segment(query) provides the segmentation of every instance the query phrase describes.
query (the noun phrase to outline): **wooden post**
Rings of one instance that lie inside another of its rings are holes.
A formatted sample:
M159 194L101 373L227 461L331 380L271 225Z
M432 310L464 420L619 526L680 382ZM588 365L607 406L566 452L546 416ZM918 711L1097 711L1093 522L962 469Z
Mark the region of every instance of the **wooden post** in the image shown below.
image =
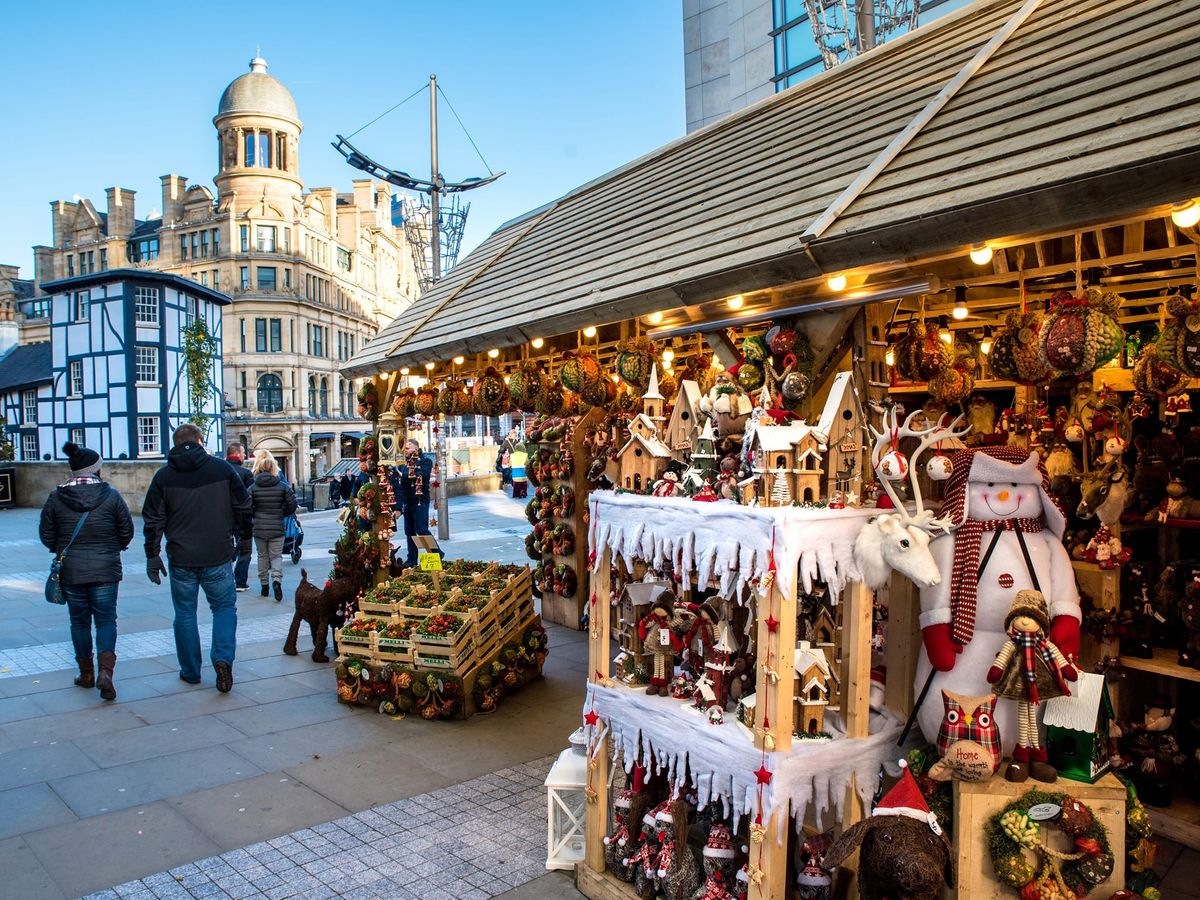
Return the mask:
M903 718L911 711L914 700L914 683L916 664L921 650L919 620L919 600L917 588L907 577L895 573L890 586L888 613L887 640L885 655L887 671L887 679L885 689L885 707Z
M870 712L869 703L873 601L873 593L860 582L852 582L843 594L845 606L843 610L843 664L842 693L847 740L867 737ZM864 811L857 794L855 781L853 777L847 791L846 803L842 819L842 826L847 827L863 817Z
M589 603L589 683L593 686L609 678L610 670L611 555L607 547L600 551L599 568L587 578L580 578L581 590L590 584ZM589 761L589 792L587 798L585 864L595 872L602 873L605 869L603 838L607 832L609 799L608 794L609 742L606 737L605 744ZM581 534L578 542L586 544ZM585 555L591 549L585 548Z

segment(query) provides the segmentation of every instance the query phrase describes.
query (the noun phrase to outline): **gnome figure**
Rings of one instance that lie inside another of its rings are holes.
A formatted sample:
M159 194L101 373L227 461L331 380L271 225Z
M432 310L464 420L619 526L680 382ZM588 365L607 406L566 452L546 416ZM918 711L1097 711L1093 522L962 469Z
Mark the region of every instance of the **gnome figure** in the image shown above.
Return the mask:
M708 838L702 852L702 862L705 881L692 895L690 900L734 900L731 891L733 886L736 854L730 829L725 823L717 822L710 828Z
M931 540L929 548L942 574L940 584L921 590L921 625L925 650L918 662L914 692L919 696L933 670L930 696L937 697L944 690L973 697L988 693L987 675L998 647L1008 639L1008 615L1018 592L1033 588L1049 598L1047 638L1072 660L1079 651L1081 611L1070 557L1062 541L1066 519L1048 492L1048 479L1037 453L1017 447L998 446L955 452L940 516L950 521L954 531ZM1017 746L1017 714L1015 701L1002 700L994 710L1003 746ZM944 714L940 703L926 702L919 711L919 725L927 740L935 743Z
M644 798L638 797L632 789L625 789L613 803L614 827L613 833L604 837L604 853L607 868L623 881L633 881L632 869L622 863L630 851L630 845L640 832L641 823L640 818L645 809ZM631 813L636 811L637 817L631 823ZM642 801L635 803L635 799Z

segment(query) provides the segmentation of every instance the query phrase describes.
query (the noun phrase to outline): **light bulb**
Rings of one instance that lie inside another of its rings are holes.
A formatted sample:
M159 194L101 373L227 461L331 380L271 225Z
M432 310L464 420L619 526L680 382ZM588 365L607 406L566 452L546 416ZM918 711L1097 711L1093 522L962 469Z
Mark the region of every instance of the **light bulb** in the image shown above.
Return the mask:
M1182 228L1190 228L1196 226L1200 221L1200 206L1193 200L1189 200L1174 206L1171 213L1172 221L1178 226Z
M893 349L889 348L885 354L885 363L890 367L895 365L895 354Z
M957 301L952 311L952 315L955 320L964 320L969 316L969 311L964 301Z
M984 354L990 354L993 342L990 337L986 337L980 341L980 351Z
M404 367L400 369L400 374L403 376L407 376L411 373L409 367Z
M720 371L724 370L724 364L715 355L712 359L712 366L715 370Z
M827 285L830 290L835 292L839 292L845 289L847 285L847 278L843 273L830 276L827 280Z
M462 365L466 359L460 355L455 357L454 357L453 361L454 365Z
M533 348L538 349L542 348L544 344L544 339L540 337L535 337L537 338L532 339L531 344Z
M499 349L494 348L489 350L487 354L489 358L494 359L498 357L500 353Z
M744 304L744 300L743 296L739 294L729 298L726 302L729 309L737 311L742 308Z
M619 375L615 373L611 375L611 378L614 383L619 383L620 379Z
M948 330L944 329L939 332L939 338L948 345L953 344L953 334Z
M589 338L594 338L597 333L597 328L594 326L587 326L583 331L584 337Z
M507 385L509 384L511 376L507 375L505 375L503 379L504 383Z
M435 368L435 363L431 362L429 362L425 364L425 366L426 370L431 371Z
M969 254L972 261L978 265L984 265L993 259L993 251L991 247L986 244L976 244L971 249Z
M673 359L675 355L673 350L670 348L665 348L662 353L662 359L665 364L669 364Z
M655 311L646 316L646 320L653 325L659 325L663 320L664 314L660 311Z

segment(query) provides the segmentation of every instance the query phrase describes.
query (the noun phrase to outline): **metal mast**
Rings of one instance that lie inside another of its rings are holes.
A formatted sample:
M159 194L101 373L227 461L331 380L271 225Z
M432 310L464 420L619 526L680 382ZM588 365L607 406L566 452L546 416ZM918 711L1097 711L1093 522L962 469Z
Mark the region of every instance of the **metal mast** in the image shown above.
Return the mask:
M436 74L431 74L429 90L430 94L431 164L430 180L434 186L431 195L431 239L432 261L432 280L436 283L441 277L440 242L440 195L446 184L439 173L438 152L437 95Z

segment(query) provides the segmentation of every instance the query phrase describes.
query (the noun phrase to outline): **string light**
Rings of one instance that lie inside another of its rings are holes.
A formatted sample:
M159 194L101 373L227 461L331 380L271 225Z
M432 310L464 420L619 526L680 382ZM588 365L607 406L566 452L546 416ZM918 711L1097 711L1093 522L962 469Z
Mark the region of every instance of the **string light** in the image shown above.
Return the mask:
M953 318L960 321L965 320L969 315L969 311L967 307L965 298L966 292L965 287L960 285L955 290L955 305L952 311Z
M460 355L453 358L453 362L456 366L464 364L465 358Z
M487 354L489 358L494 359L498 357L500 352L498 348L494 348L489 350Z
M744 297L740 294L729 298L726 302L729 309L734 310L740 310L744 304Z
M408 376L410 373L410 367L404 367L400 369L400 374L403 376Z
M544 344L544 339L541 337L537 337L531 340L531 346L536 349L542 348Z
M970 251L970 257L973 262L978 265L984 265L991 261L993 254L993 249L985 243L982 243L973 245Z
M589 338L594 338L597 333L597 328L594 326L587 326L583 331L584 337Z
M674 351L670 348L665 348L662 353L662 359L664 363L669 365L673 359L675 355Z
M1200 206L1193 200L1188 200L1173 206L1171 214L1172 221L1181 228L1191 228L1200 223Z
M435 363L429 362L425 364L425 370L432 371L435 367Z
M620 379L619 375L615 373L611 375L611 378L614 383L619 383Z
M658 325L663 321L664 315L661 311L655 311L646 316L646 321L653 325Z
M505 375L503 379L504 383L507 385L509 384L511 376L507 375Z
M985 355L990 354L993 344L991 326L985 326L984 332L979 346L981 353Z
M948 345L953 344L953 335L951 331L943 328L939 332L939 338Z
M889 348L885 354L885 363L890 367L895 366L895 354L893 349Z
M839 292L845 289L847 285L847 277L843 274L837 274L830 276L827 280L827 285L830 290L834 292Z

